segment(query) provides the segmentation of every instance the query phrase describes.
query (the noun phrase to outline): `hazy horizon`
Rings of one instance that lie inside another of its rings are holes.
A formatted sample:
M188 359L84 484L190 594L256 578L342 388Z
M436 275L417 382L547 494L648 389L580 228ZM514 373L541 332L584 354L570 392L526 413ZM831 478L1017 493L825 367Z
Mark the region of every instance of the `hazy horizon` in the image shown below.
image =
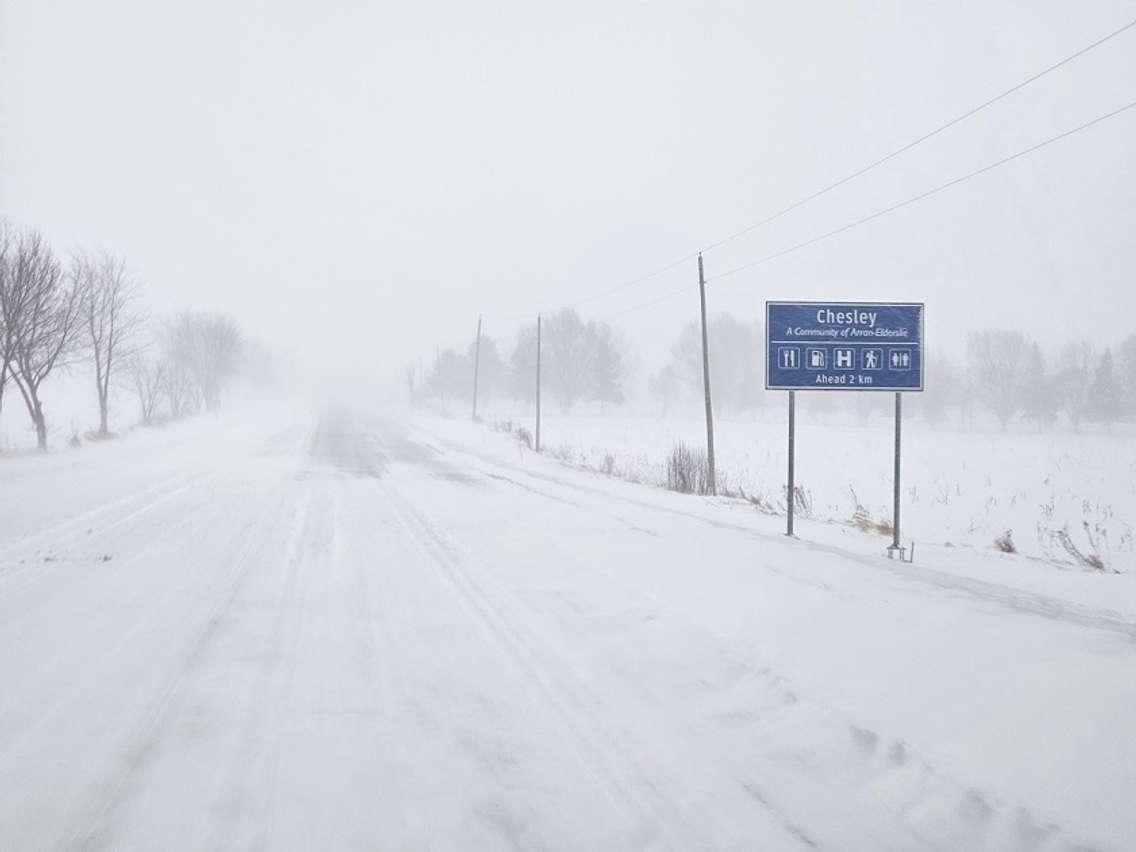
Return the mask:
M1129 4L1016 3L909 10L896 4L757 7L746 4L584 4L556 17L517 2L488 15L456 3L396 10L342 2L312 14L300 4L205 3L174 9L137 2L40 4L1 2L0 212L18 225L41 229L60 251L101 246L123 256L143 281L154 313L197 307L235 315L250 335L309 364L368 369L389 378L437 346L463 346L483 313L486 332L507 343L529 316L594 296L750 224L909 141L1124 24ZM767 297L925 301L931 348L978 326L1014 326L1043 339L1119 338L1136 329L1136 245L1131 238L1136 113L1129 112L979 178L841 236L710 285L710 309L758 319ZM814 236L1085 122L1132 99L1136 77L1136 31L1130 31L862 178L706 256L708 276ZM697 308L693 291L645 310L620 313L697 280L694 262L580 307L583 315L612 322L653 363Z

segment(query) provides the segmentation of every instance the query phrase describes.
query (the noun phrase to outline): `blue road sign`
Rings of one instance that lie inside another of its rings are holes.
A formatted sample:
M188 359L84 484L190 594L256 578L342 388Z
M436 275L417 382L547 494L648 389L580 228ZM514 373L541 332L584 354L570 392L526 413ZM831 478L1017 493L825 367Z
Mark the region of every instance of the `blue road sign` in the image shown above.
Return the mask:
M848 390L923 391L923 304L827 302L766 302L766 388L778 390Z

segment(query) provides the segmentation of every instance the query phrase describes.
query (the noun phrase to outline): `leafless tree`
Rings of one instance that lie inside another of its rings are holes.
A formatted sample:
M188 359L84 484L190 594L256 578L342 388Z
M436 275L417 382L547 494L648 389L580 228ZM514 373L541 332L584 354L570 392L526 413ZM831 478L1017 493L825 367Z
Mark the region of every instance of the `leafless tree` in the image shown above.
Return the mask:
M0 307L6 304L13 269L14 247L15 237L11 227L5 220L0 220ZM0 310L0 412L3 408L4 393L9 376L9 370L13 353L13 336L10 324L6 322L4 312Z
M198 402L193 384L185 365L172 358L168 357L163 361L162 380L162 389L169 408L170 416L176 419L190 414L197 408Z
M549 389L559 402L564 411L569 411L576 402L586 394L593 371L594 353L593 336L589 328L573 309L565 308L546 318L543 339L544 359Z
M244 345L243 337L237 324L230 318L214 314L189 312L180 314L168 330L168 344L171 363L170 368L189 379L207 410L219 409L223 388L240 366Z
M110 389L113 375L119 363L133 354L143 317L135 308L138 292L136 283L129 277L123 260L105 252L96 255L80 254L73 259L71 274L73 285L79 292L85 342L93 358L100 418L99 435L104 438L109 434L108 423Z
M167 362L154 357L145 351L139 350L131 353L124 361L125 373L131 390L137 398L142 422L147 424L152 423L162 396L166 393L167 381Z
M1025 384L1028 380L1027 372L1030 344L1026 337L1016 330L999 330L974 331L967 337L967 362L975 394L997 417L1003 429L1007 427L1008 422L1022 407Z
M11 254L0 312L7 334L11 336L11 357L9 372L23 399L36 431L38 448L44 452L47 447L47 422L40 394L41 385L55 369L65 367L79 350L80 322L80 295L76 288L69 285L59 262L42 236L32 230L18 235Z

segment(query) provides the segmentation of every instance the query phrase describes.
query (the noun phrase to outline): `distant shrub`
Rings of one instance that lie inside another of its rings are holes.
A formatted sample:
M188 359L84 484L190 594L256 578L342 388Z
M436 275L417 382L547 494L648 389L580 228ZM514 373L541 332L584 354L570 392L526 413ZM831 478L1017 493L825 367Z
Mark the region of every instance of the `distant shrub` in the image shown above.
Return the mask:
M856 509L849 521L850 524L863 532L887 536L892 534L894 530L891 522L886 519L875 520L868 511L861 506Z
M666 465L666 488L681 493L704 495L710 493L709 463L705 451L693 449L680 442L673 446Z
M510 434L520 443L530 450L533 449L534 443L532 434L528 428L509 420L503 421L496 421L493 427L496 431L503 432Z
M795 485L793 496L795 514L804 517L812 517L813 513L813 500L811 492L807 490L801 485Z
M1101 530L1097 528L1097 537L1093 533L1093 529L1087 522L1083 522L1083 526L1089 546L1089 552L1082 551L1074 542L1066 526L1051 533L1053 538L1075 562L1091 570L1102 572L1108 570L1106 562L1100 553L1101 549L1097 539L1101 534Z

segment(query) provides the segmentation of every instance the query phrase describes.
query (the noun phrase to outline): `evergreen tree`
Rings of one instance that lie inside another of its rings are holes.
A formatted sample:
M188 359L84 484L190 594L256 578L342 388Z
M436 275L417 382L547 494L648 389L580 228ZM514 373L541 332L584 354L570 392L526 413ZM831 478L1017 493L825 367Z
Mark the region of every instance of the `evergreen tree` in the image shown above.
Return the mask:
M1104 424L1108 428L1123 415L1123 402L1122 387L1114 365L1113 357L1110 349L1106 349L1099 361L1089 389L1085 415L1091 421Z
M1128 419L1136 419L1136 334L1130 334L1118 347L1117 365L1123 394L1124 408L1123 416Z
M1025 381L1022 394L1022 412L1026 419L1037 423L1039 430L1053 423L1057 417L1058 405L1053 381L1047 370L1044 357L1039 345L1035 341L1030 348L1025 373Z
M1064 411L1074 432L1078 431L1081 421L1084 417L1089 397L1089 388L1096 358L1091 344L1086 341L1076 341L1065 345L1061 350L1059 356L1059 366L1054 375L1054 388L1060 410Z

